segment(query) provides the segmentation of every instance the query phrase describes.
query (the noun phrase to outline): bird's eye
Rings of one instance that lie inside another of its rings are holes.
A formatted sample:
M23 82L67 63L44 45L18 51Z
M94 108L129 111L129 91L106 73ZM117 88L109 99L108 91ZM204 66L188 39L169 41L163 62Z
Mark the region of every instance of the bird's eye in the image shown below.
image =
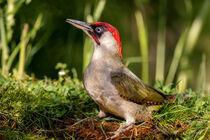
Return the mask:
M95 30L97 33L102 33L103 30L102 27L96 27Z

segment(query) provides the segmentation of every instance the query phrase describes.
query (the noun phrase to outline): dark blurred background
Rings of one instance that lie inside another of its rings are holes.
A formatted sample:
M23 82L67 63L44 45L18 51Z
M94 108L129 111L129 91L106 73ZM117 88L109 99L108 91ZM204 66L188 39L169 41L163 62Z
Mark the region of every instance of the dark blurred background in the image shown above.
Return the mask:
M42 39L42 44L39 50L35 54L26 69L26 73L30 74L34 73L36 77L40 79L46 76L53 78L57 78L58 72L55 67L58 62L66 63L68 65L68 69L76 68L80 79L82 78L83 55L83 51L85 36L83 32L65 22L66 18L76 19L83 21L87 21L87 18L85 14L85 9L88 4L93 14L95 6L97 6L98 0L64 0L60 1L50 0L32 0L27 4L23 4L15 15L15 22L12 40L19 41L22 30L25 23L29 23L29 28L32 28L37 17L41 13L43 16L42 21L42 25L38 31L32 45ZM101 15L100 20L101 21L110 23L118 29L121 35L123 51L123 57L126 58L136 56L140 56L140 51L137 26L136 22L135 13L137 10L141 10L148 32L149 72L149 79L150 83L154 84L155 80L156 56L157 46L158 24L160 16L159 12L161 7L161 0L107 0ZM204 1L192 0L166 0L166 5L164 10L166 14L166 42L165 65L165 76L167 75L174 53L176 45L187 24L192 23L202 10ZM189 84L189 87L196 87L197 75L198 75L202 57L202 54L205 54L206 58L205 64L207 89L210 84L210 73L209 75L210 67L210 9L205 18L200 34L193 50L189 57L192 72ZM128 67L141 78L141 62L139 63L131 63ZM186 11L186 5L190 3L191 12L189 15ZM2 0L1 6L5 6Z

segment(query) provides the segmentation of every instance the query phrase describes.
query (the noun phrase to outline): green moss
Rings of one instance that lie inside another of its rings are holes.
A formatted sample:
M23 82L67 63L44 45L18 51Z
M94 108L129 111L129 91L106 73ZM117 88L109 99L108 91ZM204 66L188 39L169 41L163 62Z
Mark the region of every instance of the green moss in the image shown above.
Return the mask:
M198 93L194 92L191 90L186 90L185 96L184 94L178 94L177 96L174 104L167 104L157 112L154 113L155 118L159 124L164 125L162 126L170 127L170 125L174 125L177 121L181 121L181 122L186 124L187 126L187 130L182 132L180 137L188 139L203 139L209 137L210 133L209 127L210 125L210 97L208 93ZM172 89L171 86L160 86L160 84L157 84L160 89L162 89L166 93L170 94L172 93L168 91L175 91L175 88ZM179 133L175 130L170 131L173 135L177 135Z
M61 123L69 119L81 119L93 116L95 116L98 112L97 106L84 90L82 82L76 78L72 78L68 76L59 77L59 80L53 80L46 78L43 80L35 80L30 77L20 81L11 76L7 79L0 80L0 136L6 139L42 139L52 137L57 138L56 134L52 133L51 135L45 134L45 130L54 132L59 123ZM165 135L171 137L179 137L185 139L204 139L209 137L210 116L210 110L209 103L210 99L209 94L192 92L192 90L187 90L187 94L183 97L183 93L178 95L174 104L166 104L158 111L154 113L154 122L160 132ZM171 86L164 86L160 83L156 86L161 90L168 94L174 93L176 89L172 89ZM185 124L186 128L176 128L175 124L178 122ZM65 137L71 137L67 133ZM102 121L110 121L105 119Z
M34 129L54 129L56 123L69 118L84 118L92 116L98 113L96 105L86 92L83 87L82 82L75 78L66 77L61 81L56 81L48 79L41 80L35 81L31 78L27 78L21 81L11 77L10 76L9 80L0 82L0 120L2 121L2 125L0 125L0 129L4 132L7 130L3 130L9 127L11 131L16 129L27 132L34 131Z

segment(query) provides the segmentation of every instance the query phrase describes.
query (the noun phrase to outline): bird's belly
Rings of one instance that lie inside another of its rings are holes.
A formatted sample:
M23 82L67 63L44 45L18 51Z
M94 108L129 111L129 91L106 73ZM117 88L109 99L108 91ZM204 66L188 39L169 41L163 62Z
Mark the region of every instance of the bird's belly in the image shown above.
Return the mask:
M151 116L152 110L146 106L145 105L141 105L125 100L120 97L114 97L110 99L107 99L107 101L103 106L106 111L109 112L109 113L122 118L125 119L129 116L133 118L135 118L136 121L143 121L149 119Z
M90 80L84 81L85 87L88 93L95 102L95 103L99 105L100 108L109 113L123 118L123 116L124 108L125 110L128 106L125 109L125 107L121 107L122 105L122 98L118 95L116 90L111 84L107 83L102 83L102 81L97 81L97 79L93 80Z
M148 119L151 115L151 111L146 106L137 104L126 100L122 98L117 94L114 94L118 92L113 90L111 86L107 86L109 87L106 89L102 88L98 88L98 85L95 83L100 83L98 82L94 83L96 84L90 84L93 82L89 82L89 83L85 85L85 87L88 92L88 93L95 102L95 103L99 105L100 108L109 113L124 119L126 119L127 116L130 116L134 118L138 121L143 121Z

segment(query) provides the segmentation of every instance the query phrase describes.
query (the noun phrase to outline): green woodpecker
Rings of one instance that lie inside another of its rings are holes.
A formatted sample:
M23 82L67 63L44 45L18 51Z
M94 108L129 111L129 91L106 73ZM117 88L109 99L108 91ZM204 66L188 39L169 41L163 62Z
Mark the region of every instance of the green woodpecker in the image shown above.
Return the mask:
M94 52L91 61L85 70L83 80L84 86L88 93L95 102L99 106L100 110L98 117L101 118L105 117L110 114L117 116L126 120L125 124L120 126L117 131L113 132L115 134L111 137L113 138L117 136L122 132L129 129L133 126L136 121L143 121L148 120L151 116L152 111L160 108L162 104L174 97L172 96L168 96L164 94L158 90L144 83L134 74L122 63L122 48L121 44L120 35L116 28L109 24L104 22L100 22L88 23L71 19L67 19L66 21L76 27L82 30L91 38L94 45Z

